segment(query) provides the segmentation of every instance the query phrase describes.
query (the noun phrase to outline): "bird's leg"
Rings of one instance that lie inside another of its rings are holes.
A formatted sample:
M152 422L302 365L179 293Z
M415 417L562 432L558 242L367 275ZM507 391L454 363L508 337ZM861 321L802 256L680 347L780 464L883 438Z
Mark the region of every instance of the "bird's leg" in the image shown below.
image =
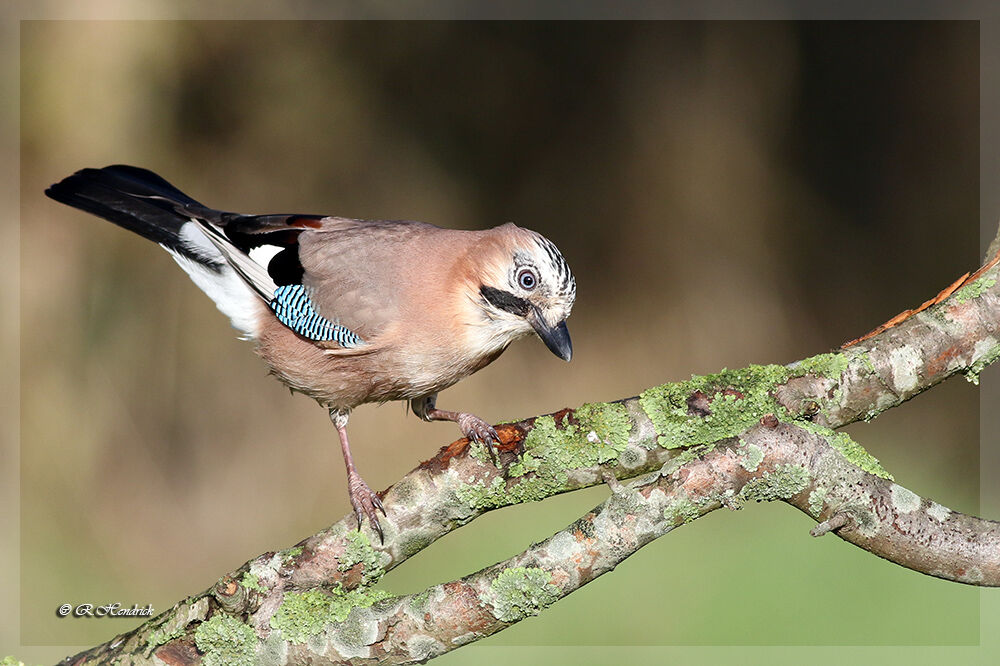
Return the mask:
M376 508L386 515L382 502L376 493L372 491L357 471L353 462L346 429L350 412L331 409L329 413L331 419L338 431L347 474L349 496L357 518L359 532L361 528L363 515L368 517L371 527L378 533L381 543L384 543L384 536L376 514Z
M494 465L498 464L494 445L500 441L496 430L489 424L473 414L437 409L436 404L437 393L410 400L410 405L413 412L420 418L426 421L451 421L457 423L463 435L470 440L483 444L486 448Z

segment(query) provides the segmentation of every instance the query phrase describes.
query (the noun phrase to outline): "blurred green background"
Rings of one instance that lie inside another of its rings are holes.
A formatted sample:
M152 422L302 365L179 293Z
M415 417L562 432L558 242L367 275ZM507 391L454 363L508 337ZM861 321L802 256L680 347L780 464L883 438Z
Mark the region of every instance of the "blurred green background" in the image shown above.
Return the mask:
M502 421L636 393L653 384L752 363L786 362L831 349L933 295L979 261L979 32L976 22L783 23L23 22L21 30L21 605L21 644L82 647L104 641L135 623L56 618L60 603L150 603L160 611L260 552L289 546L348 512L340 453L325 411L303 396L291 397L166 254L144 239L44 198L44 187L82 167L124 162L153 169L207 205L244 212L314 212L356 217L423 220L444 226L478 228L513 221L551 237L574 267L580 295L571 318L575 360L563 365L535 339L517 344L493 365L442 394L439 405ZM647 662L661 652L623 646L748 645L978 645L980 591L909 572L831 537L810 539L811 520L784 505L754 505L737 513L719 511L652 544L617 569L536 617L439 663L493 663L513 656L526 663L578 663L599 653L621 662ZM956 510L978 514L978 389L958 378L852 432L903 484ZM404 594L487 566L560 529L607 496L598 488L492 513L438 542L385 578L385 589ZM457 436L452 424L423 425L397 405L359 408L351 422L357 464L372 487L383 488ZM56 659L71 650L53 648L34 659ZM618 646L595 652L561 646ZM799 662L808 653L777 652Z

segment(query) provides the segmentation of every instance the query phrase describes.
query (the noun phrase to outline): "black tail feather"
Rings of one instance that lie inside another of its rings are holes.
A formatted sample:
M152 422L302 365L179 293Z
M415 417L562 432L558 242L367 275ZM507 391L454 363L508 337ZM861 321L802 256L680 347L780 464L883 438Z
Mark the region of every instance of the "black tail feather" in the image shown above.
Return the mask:
M208 208L191 198L151 171L126 165L114 165L98 169L89 168L81 170L48 188L44 193L52 199L98 216L165 246L178 253L201 263L206 263L206 258L182 242L180 235L181 227L193 217L210 220L219 219L222 213Z

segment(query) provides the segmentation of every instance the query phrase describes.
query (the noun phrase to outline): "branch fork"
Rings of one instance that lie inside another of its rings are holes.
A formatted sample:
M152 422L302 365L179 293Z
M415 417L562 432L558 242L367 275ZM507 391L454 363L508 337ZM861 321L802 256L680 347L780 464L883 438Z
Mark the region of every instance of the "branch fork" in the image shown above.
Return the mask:
M632 399L583 406L496 427L504 468L494 466L485 452L463 440L450 444L382 493L386 512L384 545L364 526L360 532L353 514L286 550L262 554L222 577L212 588L185 600L130 633L64 661L71 664L252 664L260 660L293 663L418 663L498 631L535 613L613 568L647 543L722 506L735 509L750 501L786 501L817 520L814 537L830 532L885 559L934 576L975 585L1000 585L1000 524L949 510L901 486L862 447L834 429L861 419L868 420L958 373L977 383L982 368L1000 358L1000 252L974 274L960 279L916 310L908 311L839 350L783 366L753 366L653 388ZM414 595L394 597L376 586L381 576L442 536L492 509L603 483L612 491L607 500L554 535L504 562Z

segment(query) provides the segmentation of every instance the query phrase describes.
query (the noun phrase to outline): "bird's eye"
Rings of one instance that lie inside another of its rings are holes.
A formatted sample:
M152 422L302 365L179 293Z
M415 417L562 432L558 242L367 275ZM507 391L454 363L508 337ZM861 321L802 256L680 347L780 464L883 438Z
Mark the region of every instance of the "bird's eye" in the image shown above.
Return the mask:
M538 280L534 270L527 268L522 268L517 275L517 281L519 286L523 289L529 291L534 289L537 285Z

